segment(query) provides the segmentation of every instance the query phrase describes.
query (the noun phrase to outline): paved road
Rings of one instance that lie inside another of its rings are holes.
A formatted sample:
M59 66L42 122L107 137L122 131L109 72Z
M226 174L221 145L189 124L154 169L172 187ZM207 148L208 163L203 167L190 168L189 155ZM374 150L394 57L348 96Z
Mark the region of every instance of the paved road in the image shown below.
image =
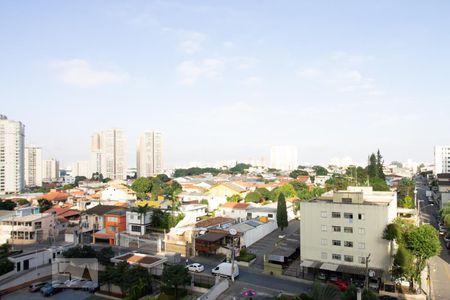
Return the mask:
M436 300L446 300L450 299L450 255L443 242L442 236L441 238L440 236L442 248L441 254L430 259L429 264L430 267L432 294ZM426 196L426 191L428 188L424 179L419 177L415 179L417 183L416 185L418 201L419 201L420 214L422 222L429 223L437 228L438 226L435 216L437 215L437 208L429 202Z
M106 298L99 297L91 294L85 291L77 290L65 290L52 296L51 298L43 297L40 292L31 293L25 288L10 294L2 296L2 300L24 300L22 299L33 300L47 299L62 300L103 300Z

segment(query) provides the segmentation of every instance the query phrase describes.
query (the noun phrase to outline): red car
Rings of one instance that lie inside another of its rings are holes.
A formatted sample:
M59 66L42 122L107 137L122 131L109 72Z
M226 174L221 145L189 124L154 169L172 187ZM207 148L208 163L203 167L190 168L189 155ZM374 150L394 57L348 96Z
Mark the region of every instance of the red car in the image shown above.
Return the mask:
M348 289L349 283L347 281L341 280L337 280L333 282L332 281L332 285L338 289L342 292L346 291Z

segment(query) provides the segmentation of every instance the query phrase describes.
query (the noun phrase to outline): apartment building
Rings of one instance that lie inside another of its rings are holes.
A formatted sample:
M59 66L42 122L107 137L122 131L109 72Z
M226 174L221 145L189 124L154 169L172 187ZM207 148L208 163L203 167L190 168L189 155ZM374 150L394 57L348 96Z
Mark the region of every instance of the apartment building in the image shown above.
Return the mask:
M0 195L22 192L25 184L24 148L25 132L25 126L19 121L8 120L6 116L0 114Z
M293 170L297 169L298 165L298 150L296 146L272 146L270 152L270 166L273 168L285 171L289 170Z
M370 277L378 282L383 279L383 274L387 275L392 262L390 243L382 238L385 227L397 217L397 197L395 192L374 192L371 187L349 187L347 190L327 193L316 200L301 202L301 265L303 269L303 274L314 277L319 275L324 276L343 276L356 277L365 275L366 258L370 256L368 263Z
M59 161L53 158L48 160L43 160L42 164L43 168L43 181L50 182L57 181L57 180L60 176L60 170Z
M91 138L91 145L89 169L89 173L97 173L102 174L104 178L119 179L126 179L127 170L126 155L126 143L123 130L114 128L99 132L94 134Z
M25 166L24 164L25 172L25 186L42 186L42 150L40 147L32 146L26 146L25 149Z
M450 146L435 146L434 149L434 174L449 173L450 173Z
M154 176L163 173L163 140L162 133L158 131L149 131L142 134L139 139L137 146L137 176L140 177L144 176L145 177Z
M42 213L37 214L32 214L20 217L21 216L12 216L0 222L0 244L6 243L19 245L32 244L39 242L44 241L57 236L57 232L55 231L56 219L55 214Z

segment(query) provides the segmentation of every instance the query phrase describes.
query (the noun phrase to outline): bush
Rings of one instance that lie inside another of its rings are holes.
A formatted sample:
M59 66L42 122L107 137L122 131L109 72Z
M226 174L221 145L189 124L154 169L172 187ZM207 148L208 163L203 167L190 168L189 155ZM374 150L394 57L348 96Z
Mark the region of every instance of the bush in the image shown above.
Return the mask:
M6 258L2 258L4 259L0 259L0 276L5 274L13 270L14 268L14 263L10 261Z
M256 256L256 255L247 251L246 249L242 249L239 256L237 257L236 258L237 261L249 262L257 257Z

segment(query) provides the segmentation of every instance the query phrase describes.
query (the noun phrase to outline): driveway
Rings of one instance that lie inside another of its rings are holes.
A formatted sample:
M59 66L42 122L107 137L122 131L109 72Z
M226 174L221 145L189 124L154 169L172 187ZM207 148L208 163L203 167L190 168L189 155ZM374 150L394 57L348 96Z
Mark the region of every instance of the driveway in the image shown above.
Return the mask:
M271 253L274 249L277 242L281 240L279 237L281 235L285 235L287 236L291 234L300 234L299 232L300 228L300 224L298 220L293 220L289 222L289 226L282 231L278 229L269 234L252 245L248 248L250 252L254 253L257 257L255 262L252 266L252 268L256 268L262 270L263 270L264 266L264 255Z
M43 297L40 292L30 293L26 287L13 293L2 296L2 299L9 300L21 300L25 299L30 300L52 299L57 300L100 300L105 298L98 297L85 291L77 290L67 289L50 297Z

